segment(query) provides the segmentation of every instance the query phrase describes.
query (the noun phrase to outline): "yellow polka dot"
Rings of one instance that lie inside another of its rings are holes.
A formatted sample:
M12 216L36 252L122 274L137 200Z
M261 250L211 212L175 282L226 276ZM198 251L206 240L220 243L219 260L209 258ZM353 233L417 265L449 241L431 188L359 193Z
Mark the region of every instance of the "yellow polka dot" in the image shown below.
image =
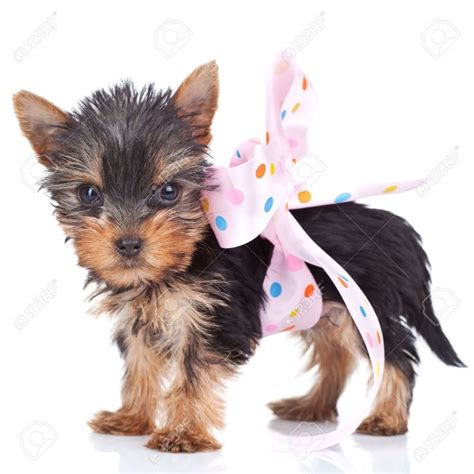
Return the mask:
M296 112L299 108L301 104L299 101L298 103L297 103L292 107L291 111L292 113Z
M203 200L202 198L201 204L203 211L207 213L209 210L209 203L208 199L204 198Z
M384 189L383 193L389 193L393 192L397 190L397 186L395 185L391 185Z
M292 317L292 318L297 316L298 312L298 309L295 309L290 312L290 317Z
M301 203L306 203L310 201L312 196L310 192L308 191L302 191L298 193L298 198Z
M274 175L275 173L275 164L272 162L270 165L270 171L271 175Z
M380 365L378 361L377 360L375 368L375 372L376 378L379 378L380 374Z

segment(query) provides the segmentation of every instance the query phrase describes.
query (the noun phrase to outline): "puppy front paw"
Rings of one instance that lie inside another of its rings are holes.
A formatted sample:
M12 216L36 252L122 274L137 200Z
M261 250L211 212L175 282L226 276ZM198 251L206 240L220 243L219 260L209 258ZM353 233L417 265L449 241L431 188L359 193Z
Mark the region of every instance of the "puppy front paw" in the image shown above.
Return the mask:
M88 422L89 425L95 432L104 434L125 435L143 435L152 433L155 428L155 422L148 417L135 413L119 410L115 412L103 411L98 412L92 420Z
M220 449L222 447L213 436L206 432L194 432L190 430L183 431L168 429L156 430L146 445L146 447L164 452L174 452L172 453L184 452L188 453L206 451L212 451Z

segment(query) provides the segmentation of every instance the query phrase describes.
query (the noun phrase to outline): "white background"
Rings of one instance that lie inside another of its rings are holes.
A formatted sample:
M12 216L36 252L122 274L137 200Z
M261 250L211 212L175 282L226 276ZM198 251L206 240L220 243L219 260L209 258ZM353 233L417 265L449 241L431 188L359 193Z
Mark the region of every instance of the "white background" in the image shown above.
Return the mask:
M0 472L234 471L294 472L387 471L440 472L472 470L472 371L443 366L420 340L421 359L408 435L391 438L353 436L324 456L290 447L291 435L297 424L273 421L265 402L304 392L310 378L299 376L303 364L295 341L280 335L264 340L255 357L228 389L228 425L220 437L225 443L221 452L186 455L160 455L143 447L146 438L124 438L92 434L85 423L96 410L118 408L121 367L119 356L109 339L110 320L88 316L82 288L85 273L75 265L75 257L51 215L52 209L45 194L35 192L32 183L39 169L33 165L29 144L21 136L11 108L11 94L24 87L68 109L89 92L129 76L140 86L151 80L161 87L176 86L198 64L216 58L220 66L221 100L214 127L213 155L225 164L240 140L264 133L265 74L276 50L294 47L299 61L317 88L318 105L311 133L312 148L327 168L320 180L337 183L340 178L360 182L429 175L430 188L421 196L416 193L370 199L371 204L391 210L408 219L422 235L433 266L433 283L444 328L464 362L473 364L472 265L473 126L474 94L474 12L467 2L340 2L336 5L324 1L238 2L76 2L68 7L60 2L16 1L7 7L2 3L0 35L2 82L0 110L2 145L1 186L2 316L0 320L1 382L0 401ZM344 399L342 412L350 412L355 400L363 401L363 371L356 377ZM170 51L164 37L171 41L173 29L184 38L178 50ZM324 11L324 27L317 33L312 26ZM38 430L51 439L43 445Z

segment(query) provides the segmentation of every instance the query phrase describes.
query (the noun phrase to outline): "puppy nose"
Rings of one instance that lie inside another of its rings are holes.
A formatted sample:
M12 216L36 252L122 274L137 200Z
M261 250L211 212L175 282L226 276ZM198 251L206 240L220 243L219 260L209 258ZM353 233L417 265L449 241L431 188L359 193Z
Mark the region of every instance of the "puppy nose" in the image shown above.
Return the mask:
M125 237L120 239L116 243L116 247L118 251L122 256L131 258L137 256L140 252L143 246L143 241L136 237Z

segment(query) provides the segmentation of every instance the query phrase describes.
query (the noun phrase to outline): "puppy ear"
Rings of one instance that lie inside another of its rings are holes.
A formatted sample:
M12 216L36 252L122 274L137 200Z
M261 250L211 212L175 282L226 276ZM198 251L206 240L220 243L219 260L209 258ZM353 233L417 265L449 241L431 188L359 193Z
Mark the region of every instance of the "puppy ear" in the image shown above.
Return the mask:
M22 132L29 141L32 147L38 156L39 161L46 166L52 166L49 156L50 153L59 149L58 136L61 132L65 130L71 119L69 115L45 99L30 92L23 90L13 96L14 109Z
M212 136L210 130L213 118L218 105L219 86L218 73L218 67L215 60L197 67L183 82L173 96L172 100L178 112L178 115L189 123L192 128L193 138L202 145L207 146L211 140Z

